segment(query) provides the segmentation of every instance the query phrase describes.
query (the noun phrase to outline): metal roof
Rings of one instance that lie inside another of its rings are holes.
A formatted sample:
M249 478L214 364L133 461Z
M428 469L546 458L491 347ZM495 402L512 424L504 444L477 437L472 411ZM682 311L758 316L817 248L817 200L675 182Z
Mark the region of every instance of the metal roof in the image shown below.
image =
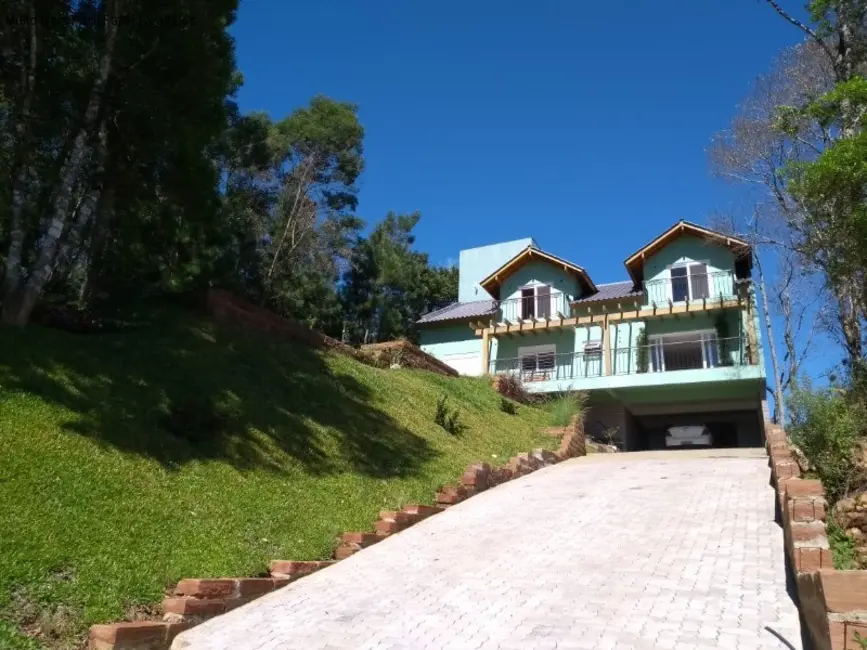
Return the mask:
M429 313L421 317L418 322L421 324L487 316L496 312L496 303L492 300L485 300L462 303L457 302Z
M603 300L628 298L642 296L644 292L640 289L636 290L633 281L622 281L620 282L601 284L597 285L598 292L572 301L573 303L586 303L599 301Z

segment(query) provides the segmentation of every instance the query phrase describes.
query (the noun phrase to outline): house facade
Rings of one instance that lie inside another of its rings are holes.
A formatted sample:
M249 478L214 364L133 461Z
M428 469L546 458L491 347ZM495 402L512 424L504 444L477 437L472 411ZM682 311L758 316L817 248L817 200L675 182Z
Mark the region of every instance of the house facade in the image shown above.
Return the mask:
M461 251L459 262L459 302L425 315L419 322L421 348L466 375L511 375L520 377L527 392L554 394L581 390L588 394L589 412L585 420L589 434L602 438L616 438L624 449L655 449L670 445L673 428L690 427L709 436L715 446L750 446L762 444L761 406L765 389L763 353L751 275L752 250L746 241L681 220L624 260L629 280L596 285L587 269L540 249L532 238Z

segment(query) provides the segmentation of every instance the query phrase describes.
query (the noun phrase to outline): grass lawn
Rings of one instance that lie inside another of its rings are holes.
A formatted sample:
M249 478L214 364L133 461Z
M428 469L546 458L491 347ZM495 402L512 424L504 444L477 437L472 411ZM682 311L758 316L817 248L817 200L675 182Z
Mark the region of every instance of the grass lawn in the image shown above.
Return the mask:
M550 420L545 410L521 406L516 416L500 412L500 398L482 379L448 378L421 371L376 369L339 356L213 324L189 312L168 310L152 316L146 326L125 333L78 335L32 326L23 330L0 329L0 578L0 648L75 648L90 624L135 616L160 602L165 588L183 577L255 575L265 571L270 560L327 558L341 531L370 529L378 511L412 502L430 503L437 485L456 480L467 464L482 460L501 462L520 451L553 446L556 440L538 433ZM194 442L165 430L163 423L169 404L199 403L206 398L227 406L233 415L219 434ZM462 434L452 436L432 422L438 397L461 409Z

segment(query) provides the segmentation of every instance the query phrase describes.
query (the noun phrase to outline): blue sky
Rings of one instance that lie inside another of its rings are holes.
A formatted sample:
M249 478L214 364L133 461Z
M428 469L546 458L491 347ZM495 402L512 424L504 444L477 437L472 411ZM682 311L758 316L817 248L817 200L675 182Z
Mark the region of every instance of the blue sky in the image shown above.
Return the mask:
M459 249L530 236L544 248L586 267L597 283L627 278L622 262L629 254L680 218L705 223L711 213L739 205L731 186L711 177L705 151L712 133L725 127L755 77L765 71L775 54L801 37L761 0L633 0L626 2L443 0L439 2L333 0L329 2L294 3L271 0L243 0L236 25L237 59L246 81L239 95L242 110L263 110L280 119L318 93L359 104L364 129L366 170L360 182L360 215L371 223L390 211L422 213L416 244L438 264L456 260Z

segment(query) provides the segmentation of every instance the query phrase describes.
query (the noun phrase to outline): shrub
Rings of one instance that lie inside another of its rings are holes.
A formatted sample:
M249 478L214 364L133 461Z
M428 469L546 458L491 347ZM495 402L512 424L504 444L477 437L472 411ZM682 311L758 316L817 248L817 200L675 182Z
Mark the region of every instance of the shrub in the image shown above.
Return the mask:
M851 537L830 517L826 524L827 533L831 549L834 568L838 570L854 570L859 568L858 555L855 540Z
M504 413L511 415L517 415L518 409L517 404L504 397L501 397L500 404L500 410Z
M848 399L842 391L836 388L813 390L808 386L794 388L788 402L791 423L789 429L792 440L802 451L823 483L829 500L834 503L856 487L859 481L855 452L864 419L864 410L861 405Z
M586 402L586 394L579 392L572 392L563 394L548 401L547 408L550 414L551 422L551 426L556 427L565 427L570 424L574 416L581 413Z
M522 404L526 404L530 402L530 397L527 392L519 375L499 375L494 378L494 387L500 394L514 401Z
M641 329L636 338L636 369L638 373L646 373L649 368L649 341L647 333L645 329Z
M447 396L443 395L437 402L437 405L434 419L437 424L452 435L457 435L463 431L465 427L460 421L460 413L458 408L452 411L447 407Z
M167 411L161 419L161 426L170 433L194 442L200 442L218 437L225 432L232 418L236 415L234 405L225 401L219 401L211 397L186 397L175 402L170 402Z

